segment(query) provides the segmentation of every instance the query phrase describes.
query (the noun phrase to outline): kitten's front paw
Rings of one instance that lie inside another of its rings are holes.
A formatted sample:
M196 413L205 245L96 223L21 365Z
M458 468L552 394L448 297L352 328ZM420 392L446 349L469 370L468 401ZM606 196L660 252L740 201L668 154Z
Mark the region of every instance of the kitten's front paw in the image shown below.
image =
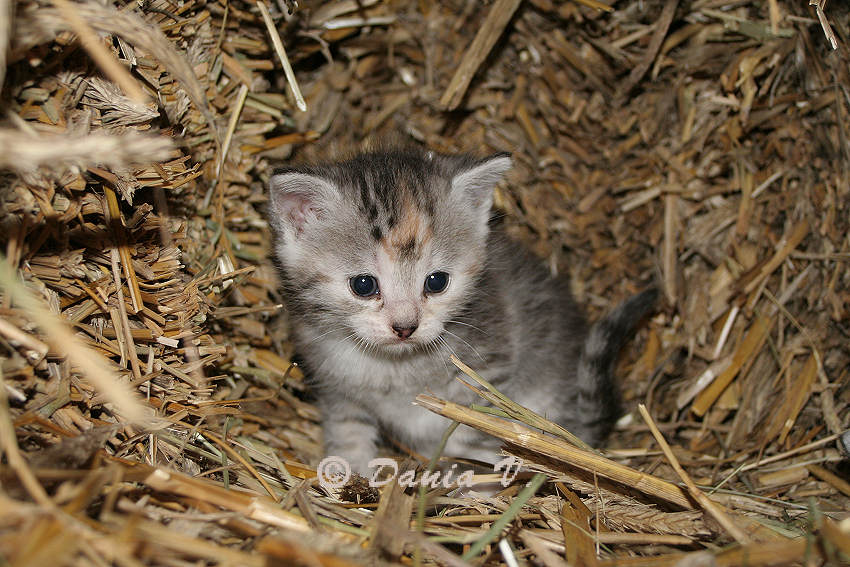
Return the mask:
M342 447L334 445L329 445L325 452L326 456L325 461L333 460L334 463L337 463L351 473L355 473L367 478L370 476L370 470L368 464L375 456L369 451L353 451L349 448Z
M369 455L354 455L349 457L349 462L352 472L360 475L366 478L370 478L371 472L368 464L374 457L374 455L368 454Z
M374 425L353 418L342 420L330 420L325 422L325 449L324 454L328 456L337 456L344 460L350 471L368 477L368 462L374 457L377 450L374 440L377 436L377 430Z

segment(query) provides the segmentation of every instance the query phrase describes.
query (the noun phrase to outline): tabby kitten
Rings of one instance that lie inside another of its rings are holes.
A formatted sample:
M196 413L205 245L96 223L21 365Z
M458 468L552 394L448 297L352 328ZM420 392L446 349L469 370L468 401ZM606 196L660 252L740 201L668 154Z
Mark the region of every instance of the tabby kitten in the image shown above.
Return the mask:
M427 392L463 404L483 402L454 379L456 371L447 360L451 352L472 366L510 398L559 423L592 445L601 442L617 412L616 396L611 374L615 357L631 328L654 305L654 290L635 296L590 328L571 296L567 279L551 277L538 260L490 226L492 190L512 164L509 154L497 154L483 159L408 149L364 153L342 162L276 170L270 181L270 222L277 235L275 250L283 271L284 291L298 352L315 387L324 421L325 454L343 456L355 471L365 473L383 432L426 456L432 452L448 424L444 418L411 404L417 394ZM493 463L499 441L463 426L450 439L445 454Z

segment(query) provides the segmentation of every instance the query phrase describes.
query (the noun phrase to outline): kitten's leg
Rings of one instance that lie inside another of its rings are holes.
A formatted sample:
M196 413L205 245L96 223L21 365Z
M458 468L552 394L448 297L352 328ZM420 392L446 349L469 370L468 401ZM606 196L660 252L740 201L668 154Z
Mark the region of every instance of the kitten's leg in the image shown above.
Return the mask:
M376 444L378 437L378 427L374 417L363 408L347 400L325 405L322 409L324 415L323 424L326 456L339 456L344 458L350 466L352 471L368 477L368 462L376 456Z
M443 452L444 455L479 461L485 463L492 464L501 458L499 451L500 441L496 438L485 435L467 426L460 426L449 439Z
M447 444L445 453L485 463L490 466L459 465L454 472L456 480L463 471L471 470L476 474L490 474L497 472L494 468L494 464L503 458L498 451L501 442L493 437L487 436L469 428L461 427L455 432L462 434L456 438L452 436ZM462 497L474 496L479 497L488 497L494 495L507 487L499 481L478 483L472 486L461 485L456 494Z

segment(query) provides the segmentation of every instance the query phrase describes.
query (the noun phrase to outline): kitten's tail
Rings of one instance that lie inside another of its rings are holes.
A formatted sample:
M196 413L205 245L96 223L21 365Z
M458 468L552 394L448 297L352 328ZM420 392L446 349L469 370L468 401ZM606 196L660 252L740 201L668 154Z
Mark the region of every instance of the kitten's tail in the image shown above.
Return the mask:
M619 353L637 323L653 309L659 294L658 289L653 287L635 295L622 303L606 316L592 325L585 340L578 368L577 381L577 409L580 416L582 432L574 431L580 438L594 446L598 445L605 437L618 416L619 406L618 390L613 379L613 369Z

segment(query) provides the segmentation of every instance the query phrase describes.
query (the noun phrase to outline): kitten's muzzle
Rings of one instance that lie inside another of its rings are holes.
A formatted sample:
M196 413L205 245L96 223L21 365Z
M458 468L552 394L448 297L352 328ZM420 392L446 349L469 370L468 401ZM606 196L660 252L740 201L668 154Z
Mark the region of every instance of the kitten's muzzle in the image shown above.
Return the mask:
M391 325L392 328L397 337L403 340L409 338L417 328L419 326L415 323L410 324L395 324Z

